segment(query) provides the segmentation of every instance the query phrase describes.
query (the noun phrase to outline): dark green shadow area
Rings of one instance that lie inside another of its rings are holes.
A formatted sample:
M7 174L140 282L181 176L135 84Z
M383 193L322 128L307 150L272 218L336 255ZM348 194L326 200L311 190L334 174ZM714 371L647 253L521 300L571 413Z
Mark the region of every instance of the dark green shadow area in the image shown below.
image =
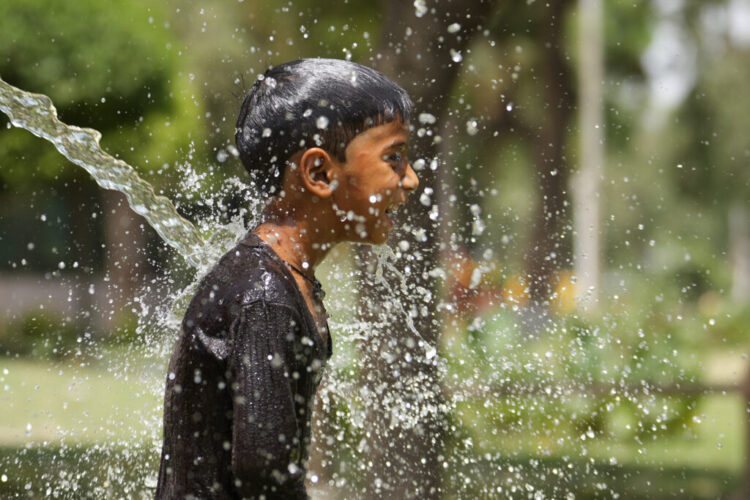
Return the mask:
M146 446L118 447L36 446L19 448L7 447L0 448L0 481L0 498L153 498L158 466L158 451Z

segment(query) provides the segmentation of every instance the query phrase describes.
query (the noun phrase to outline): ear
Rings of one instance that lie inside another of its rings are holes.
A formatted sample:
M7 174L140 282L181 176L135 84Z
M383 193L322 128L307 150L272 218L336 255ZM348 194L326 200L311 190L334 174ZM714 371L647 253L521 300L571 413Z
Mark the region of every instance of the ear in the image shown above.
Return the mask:
M333 160L327 152L320 148L311 148L304 151L299 161L299 173L301 181L305 189L312 194L321 198L327 198L332 194L333 190L331 184L333 173L332 169L333 165Z

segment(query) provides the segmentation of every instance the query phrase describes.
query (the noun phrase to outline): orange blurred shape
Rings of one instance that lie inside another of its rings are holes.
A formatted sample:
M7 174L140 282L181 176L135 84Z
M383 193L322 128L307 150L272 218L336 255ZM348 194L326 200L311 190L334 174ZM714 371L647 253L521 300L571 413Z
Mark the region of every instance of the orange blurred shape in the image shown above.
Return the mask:
M449 263L450 273L455 281L455 285L464 288L469 289L472 274L477 265L468 252L462 249L450 258Z
M551 309L559 314L567 314L573 311L576 307L577 301L576 286L573 280L573 272L569 270L562 270L555 273L551 280L553 287L553 293L550 299Z
M529 296L529 290L524 280L519 275L515 275L510 277L504 282L502 296L504 302L515 305L524 306L528 302Z

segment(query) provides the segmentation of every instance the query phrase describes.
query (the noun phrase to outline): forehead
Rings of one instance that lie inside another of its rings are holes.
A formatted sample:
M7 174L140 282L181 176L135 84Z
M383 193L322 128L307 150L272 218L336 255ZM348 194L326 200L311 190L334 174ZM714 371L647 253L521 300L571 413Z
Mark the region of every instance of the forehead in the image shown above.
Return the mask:
M408 142L409 124L400 120L396 120L388 123L372 127L362 132L353 138L347 147L347 153L367 149L381 149L396 145L404 145Z

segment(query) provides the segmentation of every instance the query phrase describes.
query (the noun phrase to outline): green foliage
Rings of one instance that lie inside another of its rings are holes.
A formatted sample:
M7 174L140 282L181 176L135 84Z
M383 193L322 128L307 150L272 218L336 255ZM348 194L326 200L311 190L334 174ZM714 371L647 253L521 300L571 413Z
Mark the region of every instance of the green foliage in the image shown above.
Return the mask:
M605 36L604 43L605 65L607 74L617 79L624 78L643 77L643 72L640 59L651 40L651 34L653 27L653 6L648 2L624 2L617 0L603 1L604 17L604 30Z
M89 0L62 2L51 0L11 0L0 5L0 16L3 20L3 29L0 33L0 75L9 83L21 86L25 89L49 95L60 109L93 121L81 124L98 127L119 123L113 111L128 112L137 117L148 108L164 105L168 91L167 81L174 67L174 56L166 48L170 41L169 33L157 22L148 22L149 16L159 18L158 12L150 13L143 2L136 0L121 0L114 9L113 2Z
M141 167L150 162L159 166L174 161L180 147L185 149L194 128L196 104L187 83L179 81L177 59L171 34L164 28L163 14L157 5L135 0L118 1L115 9L110 2L93 1L59 2L53 0L5 1L0 6L3 29L0 33L0 76L9 83L27 90L47 94L52 98L63 121L80 126L96 128L103 133L103 146L112 153ZM20 131L4 132L0 150L0 181L17 189L29 188L40 181L54 182L83 174L71 166L47 145L40 147L40 140ZM146 167L145 173L154 173Z
M52 360L61 359L71 354L76 344L80 339L80 326L58 314L47 312L30 312L8 324L0 333L0 356L22 356L34 359Z
M707 71L701 72L698 93L705 92L704 100L707 116L702 117L703 126L709 120L711 133L701 145L709 151L709 167L716 178L711 185L706 185L702 188L716 197L716 193L727 193L734 199L743 199L747 202L747 194L750 187L750 170L747 165L750 158L750 150L748 146L747 131L750 126L750 118L747 112L750 107L750 93L736 90L745 88L750 75L750 50L741 50L732 47L724 57L713 62ZM685 108L691 108L689 103Z
M575 314L550 318L541 334L529 337L523 316L504 308L489 311L446 333L444 352L447 362L446 389L456 402L451 415L451 422L466 435L490 433L478 450L513 449L513 445L501 445L522 438L553 454L579 447L578 436L596 437L616 443L651 441L672 438L694 427L701 397L670 392L672 388L712 382L704 378L706 351L726 349L734 342L741 342L747 314L730 310L717 321L712 320L724 306L717 304L702 305L703 312L686 306L693 298L679 299L691 292L671 293L657 282L630 281L631 275L622 274L627 291L602 307L607 313L586 316ZM488 393L461 396L472 387L488 387Z

